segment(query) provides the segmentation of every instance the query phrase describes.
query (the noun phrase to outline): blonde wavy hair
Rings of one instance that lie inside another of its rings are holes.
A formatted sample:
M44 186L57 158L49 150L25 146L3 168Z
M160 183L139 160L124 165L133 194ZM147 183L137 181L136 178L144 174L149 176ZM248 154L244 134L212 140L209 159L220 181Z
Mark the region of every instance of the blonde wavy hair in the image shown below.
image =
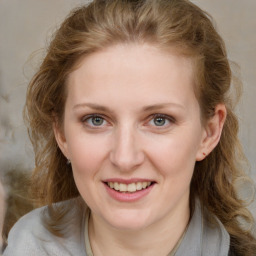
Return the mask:
M24 115L29 127L29 133L35 152L35 168L32 178L34 193L40 205L49 205L50 218L46 221L48 229L57 235L61 235L58 228L65 214L65 209L52 207L53 203L80 196L73 178L71 166L66 164L66 159L58 147L54 135L52 127L56 119L61 125L66 97L65 83L68 75L76 68L76 63L83 57L115 44L140 43L147 43L163 49L176 48L181 54L193 59L195 64L196 82L195 92L201 108L202 123L207 120L214 114L216 104L224 103L227 109L227 116L220 141L217 146L205 160L196 163L193 177L191 183L191 209L193 209L194 200L197 196L206 210L217 216L224 225L231 237L231 246L238 255L255 255L256 243L250 228L243 228L240 219L245 223L253 225L254 221L252 215L247 209L244 201L240 199L239 192L236 187L236 182L246 177L243 165L245 158L238 139L238 121L234 113L235 101L231 94L232 74L224 43L214 27L209 15L191 2L186 0L95 0L89 4L73 10L56 32L48 48L47 53L38 71L34 76L28 87L27 98Z

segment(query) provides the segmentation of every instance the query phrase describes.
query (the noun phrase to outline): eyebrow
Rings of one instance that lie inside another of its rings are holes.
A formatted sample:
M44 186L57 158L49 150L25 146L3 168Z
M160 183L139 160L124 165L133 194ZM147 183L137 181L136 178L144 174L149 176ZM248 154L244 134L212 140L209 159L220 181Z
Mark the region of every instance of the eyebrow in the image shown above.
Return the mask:
M161 109L168 107L174 107L179 108L184 110L185 109L183 105L175 103L162 103L160 104L155 104L146 106L142 108L142 111L148 112L151 111ZM109 112L113 112L113 111L109 109L109 108L98 104L92 103L83 103L79 104L76 104L73 108L73 109L89 107L90 108L99 111Z
M76 104L73 108L73 109L82 108L88 107L99 111L109 111L111 110L107 107L100 105L92 103L84 103L80 104Z
M160 104L155 104L143 107L143 111L146 111L144 112L160 109L170 107L177 107L175 108L185 109L183 105L176 103L162 103Z

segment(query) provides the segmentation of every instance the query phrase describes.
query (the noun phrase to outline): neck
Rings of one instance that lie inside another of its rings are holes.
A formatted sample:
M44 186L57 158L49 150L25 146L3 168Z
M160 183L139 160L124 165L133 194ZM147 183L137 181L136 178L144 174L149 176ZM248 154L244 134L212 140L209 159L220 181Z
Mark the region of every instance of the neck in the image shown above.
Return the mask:
M189 221L189 206L187 203L186 207L182 206L183 210L179 209L161 219L155 223L145 228L136 230L120 230L112 227L101 218L92 214L89 223L89 233L90 241L94 256L100 256L109 255L116 256L123 255L127 256L160 255L168 255L182 236L186 228Z

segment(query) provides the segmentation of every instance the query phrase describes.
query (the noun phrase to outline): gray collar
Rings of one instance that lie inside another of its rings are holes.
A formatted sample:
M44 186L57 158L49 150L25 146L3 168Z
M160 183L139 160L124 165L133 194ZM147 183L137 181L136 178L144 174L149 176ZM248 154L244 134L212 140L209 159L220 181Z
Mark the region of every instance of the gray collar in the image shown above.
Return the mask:
M186 255L193 256L228 256L230 244L230 237L228 233L222 223L216 218L216 225L210 224L207 220L207 216L203 215L199 200L196 200L195 210L191 220L188 227L187 231L175 255L176 256L182 256Z

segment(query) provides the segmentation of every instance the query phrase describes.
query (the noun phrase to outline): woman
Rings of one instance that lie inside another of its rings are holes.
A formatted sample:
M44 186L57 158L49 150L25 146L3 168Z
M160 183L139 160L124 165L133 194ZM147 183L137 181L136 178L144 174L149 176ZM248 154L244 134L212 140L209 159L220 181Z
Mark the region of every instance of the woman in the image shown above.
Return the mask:
M8 245L4 255L152 255L256 255L256 242L250 230L242 227L239 219L244 219L245 223L253 224L252 216L239 196L234 183L244 175L241 163L243 156L237 136L238 124L233 112L234 102L230 95L231 72L223 41L214 28L207 14L187 0L145 0L141 1L115 0L105 1L97 0L73 11L60 27L50 45L46 56L39 70L29 85L25 112L29 127L30 136L35 149L36 165L32 181L36 197L44 207L31 212L20 220L10 232Z

